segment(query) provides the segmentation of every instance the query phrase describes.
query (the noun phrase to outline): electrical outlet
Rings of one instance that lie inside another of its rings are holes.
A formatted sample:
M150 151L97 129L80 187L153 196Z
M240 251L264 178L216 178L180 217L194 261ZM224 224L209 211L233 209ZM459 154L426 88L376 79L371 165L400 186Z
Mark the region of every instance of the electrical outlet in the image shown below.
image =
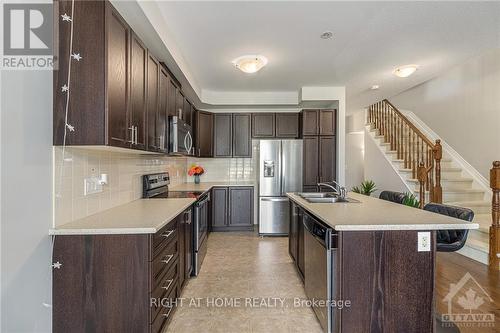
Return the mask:
M431 250L431 233L429 232L418 232L418 252L427 252Z
M91 177L89 178L85 178L84 181L84 196L86 196L92 194L103 192L103 187L98 177Z

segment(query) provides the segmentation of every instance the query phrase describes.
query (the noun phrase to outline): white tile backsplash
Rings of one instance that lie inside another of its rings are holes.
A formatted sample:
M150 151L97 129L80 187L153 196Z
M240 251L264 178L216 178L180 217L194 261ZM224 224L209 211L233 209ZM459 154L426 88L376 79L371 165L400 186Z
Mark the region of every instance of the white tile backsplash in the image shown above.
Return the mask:
M252 158L188 158L186 168L186 173L192 165L200 165L205 169L205 173L201 177L201 181L203 182L235 180L256 180L258 175L258 157L259 141L255 140L252 143L252 147L253 151ZM194 182L194 177L187 176L187 182Z
M54 147L54 225L58 226L137 199L142 198L142 174L169 171L172 185L186 182L187 158L183 157L175 157L139 155L131 155L113 152L89 150L78 148L66 148L64 154L64 162L62 147ZM84 196L84 179L93 176L98 176L104 173L108 175L108 184L103 186L103 192L95 194Z

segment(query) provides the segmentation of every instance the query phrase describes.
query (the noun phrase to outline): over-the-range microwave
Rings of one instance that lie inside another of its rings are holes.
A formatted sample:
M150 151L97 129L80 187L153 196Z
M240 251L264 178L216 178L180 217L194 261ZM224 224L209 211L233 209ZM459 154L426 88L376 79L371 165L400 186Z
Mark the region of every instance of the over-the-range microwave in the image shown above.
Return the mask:
M169 154L180 155L193 155L194 152L193 143L192 127L180 118L176 116L169 116L169 131L170 135Z

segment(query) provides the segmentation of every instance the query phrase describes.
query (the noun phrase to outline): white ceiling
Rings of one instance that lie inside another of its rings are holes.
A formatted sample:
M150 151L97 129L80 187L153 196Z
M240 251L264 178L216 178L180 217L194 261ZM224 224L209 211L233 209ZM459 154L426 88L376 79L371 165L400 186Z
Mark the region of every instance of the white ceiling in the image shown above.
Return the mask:
M362 107L380 98L389 97L425 81L487 49L500 47L500 2L300 2L278 1L274 2L210 1L161 1L156 3L157 13L144 11L160 36L168 36L168 40L163 39L169 51L202 101L206 95L242 92L246 94L299 92L302 86L346 86L348 111ZM252 75L245 74L232 67L230 60L244 54L264 54L270 62L262 71ZM412 77L404 79L398 78L391 73L395 66L414 63L422 66ZM332 40L323 40L318 36L328 29L335 35ZM368 90L373 83L381 86L378 91Z

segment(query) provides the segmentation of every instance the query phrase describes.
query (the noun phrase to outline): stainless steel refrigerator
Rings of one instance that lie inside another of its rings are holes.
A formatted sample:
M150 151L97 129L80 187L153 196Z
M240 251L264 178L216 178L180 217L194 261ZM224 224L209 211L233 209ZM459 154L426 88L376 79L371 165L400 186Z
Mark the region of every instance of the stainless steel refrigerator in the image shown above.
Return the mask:
M302 155L303 147L302 140L260 140L260 146L259 169L259 234L268 235L287 235L289 230L289 200L286 196L286 192L298 192L302 190Z

